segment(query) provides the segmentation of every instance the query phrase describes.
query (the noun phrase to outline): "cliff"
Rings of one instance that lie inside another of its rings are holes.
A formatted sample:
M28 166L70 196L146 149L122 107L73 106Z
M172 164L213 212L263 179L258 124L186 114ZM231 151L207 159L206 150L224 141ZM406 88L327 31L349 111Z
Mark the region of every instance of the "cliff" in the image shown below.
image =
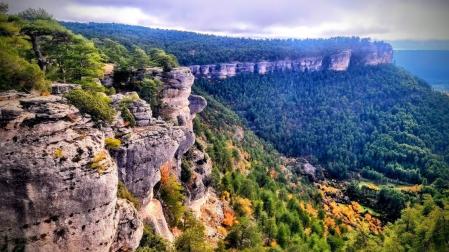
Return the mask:
M280 71L292 71L297 72L330 70L335 71L346 71L352 65L359 65L368 66L386 64L392 63L393 51L390 45L382 43L382 44L371 43L367 46L344 49L331 53L323 53L320 55L310 56L306 56L295 59L289 59L274 61L242 62L225 63L202 65L192 65L190 68L193 74L198 77L217 78L221 79L234 76L240 73L250 73L265 74L269 72Z
M0 101L1 121L0 138L0 167L0 197L2 201L0 208L0 223L1 247L7 250L52 251L66 250L71 251L85 250L96 251L108 251L112 248L135 249L142 234L142 222L138 219L131 218L138 213L128 202L117 199L117 166L105 148L105 133L94 126L90 118L81 115L77 109L69 104L61 96L36 96L13 92L2 94Z
M162 81L161 108L159 114L164 120L154 118L150 106L134 93L117 94L110 97L118 113L111 124L99 124L92 121L89 115L83 115L61 95L79 86L56 83L53 87L53 95L43 96L13 92L3 93L0 97L0 167L0 197L2 201L0 208L0 246L8 251L23 249L33 251L131 251L137 248L143 231L143 223L151 224L160 235L172 241L174 237L167 225L161 204L154 196L153 189L161 179L160 168L166 164L178 178L181 170L181 158L191 148L195 141L191 120L207 105L203 97L190 95L194 78L188 68L179 68L167 73L152 70L151 74ZM140 202L138 209L125 199L116 198L119 180ZM210 173L210 169L204 169L196 182L198 186L191 194L192 199L203 196L207 189L203 182ZM119 108L125 104L137 122L134 127L126 125ZM118 148L108 148L105 143L106 138L116 138L122 140ZM207 154L200 151L194 157L196 161Z

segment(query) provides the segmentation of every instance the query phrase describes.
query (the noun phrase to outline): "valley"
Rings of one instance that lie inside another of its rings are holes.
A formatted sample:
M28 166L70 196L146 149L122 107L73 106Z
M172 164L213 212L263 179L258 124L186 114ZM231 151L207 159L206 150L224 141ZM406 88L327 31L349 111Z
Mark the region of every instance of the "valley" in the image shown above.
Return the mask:
M401 58L388 43L360 37L335 37L323 39L256 39L223 36L112 23L58 21L44 9L30 9L10 14L8 5L0 4L0 251L136 251L140 252L329 251L448 251L449 245L449 96L417 77Z

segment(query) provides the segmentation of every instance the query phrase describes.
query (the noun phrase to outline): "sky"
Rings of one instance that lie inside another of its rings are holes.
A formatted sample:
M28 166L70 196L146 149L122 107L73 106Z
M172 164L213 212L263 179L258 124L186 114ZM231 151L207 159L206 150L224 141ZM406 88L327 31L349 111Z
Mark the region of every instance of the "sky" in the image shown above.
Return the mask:
M59 20L85 22L111 22L145 26L150 27L183 30L233 36L265 38L324 38L338 36L352 36L369 37L377 40L418 42L433 41L437 44L441 42L449 48L449 28L449 0L293 0L223 0L219 1L209 0L0 0L9 4L10 13L15 13L28 8L44 8Z

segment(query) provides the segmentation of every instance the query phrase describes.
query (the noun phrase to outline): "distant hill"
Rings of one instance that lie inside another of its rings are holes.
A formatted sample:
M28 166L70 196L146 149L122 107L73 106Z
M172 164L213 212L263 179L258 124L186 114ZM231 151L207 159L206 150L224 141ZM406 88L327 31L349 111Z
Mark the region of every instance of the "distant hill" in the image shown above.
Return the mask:
M406 69L415 75L425 80L435 88L440 90L444 90L449 91L449 51L431 50L395 50L394 53L394 61L397 65L402 67Z
M196 85L222 101L236 111L259 136L273 143L277 150L289 156L311 156L317 158L333 176L340 178L349 178L353 172L381 181L395 180L410 183L432 182L437 178L449 179L449 97L433 90L424 81L414 78L409 73L391 65L353 68L345 72L324 71L308 73L290 72L276 72L263 75L244 74L224 80L199 79Z
M327 55L350 49L353 53L359 51L392 51L391 47L388 43L380 42L373 42L369 39L363 39L356 37L339 37L327 39L307 39L303 40L293 39L260 39L238 38L211 35L189 32L170 30L156 29L139 26L135 26L109 23L82 23L62 22L62 24L76 33L80 33L89 38L109 38L128 46L137 45L146 50L157 47L175 55L181 65L199 65L231 62L235 61L246 62L254 62L263 60L272 61L288 59L295 59L306 56Z

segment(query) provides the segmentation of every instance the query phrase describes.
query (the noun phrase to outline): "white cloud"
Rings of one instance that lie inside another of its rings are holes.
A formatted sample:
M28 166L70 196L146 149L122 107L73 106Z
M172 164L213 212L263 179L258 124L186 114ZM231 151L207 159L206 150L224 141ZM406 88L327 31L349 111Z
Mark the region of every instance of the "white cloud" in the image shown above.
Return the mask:
M232 0L223 1L201 0L54 0L7 0L13 12L29 7L42 7L53 13L56 18L64 20L83 21L116 22L163 28L172 28L219 34L247 36L311 38L338 36L360 36L391 40L398 39L413 39L417 40L432 39L449 39L449 30L446 26L449 22L449 0L372 0L368 1L350 0L265 0L252 1Z

